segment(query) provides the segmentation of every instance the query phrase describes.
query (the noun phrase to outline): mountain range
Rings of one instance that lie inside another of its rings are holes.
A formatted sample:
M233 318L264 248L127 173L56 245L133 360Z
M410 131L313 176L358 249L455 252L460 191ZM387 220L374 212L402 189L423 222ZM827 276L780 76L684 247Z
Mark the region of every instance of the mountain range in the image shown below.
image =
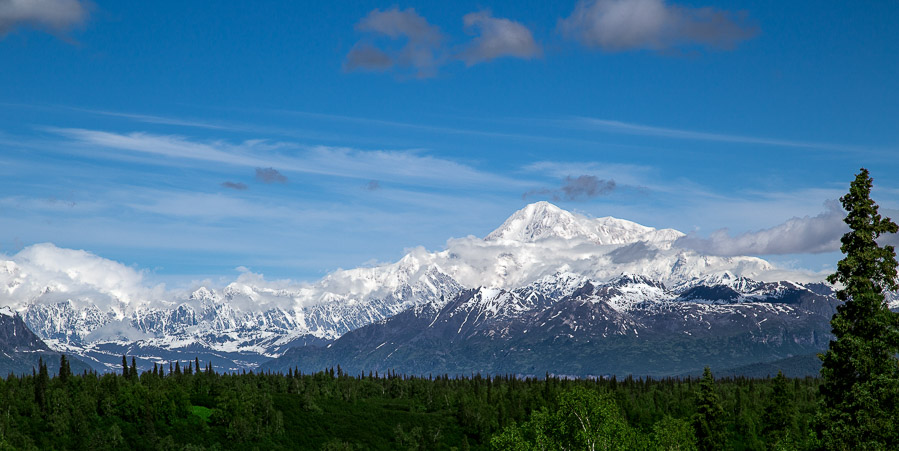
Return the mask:
M671 229L658 229L611 217L591 218L563 210L548 202L536 202L516 212L483 239L472 236L448 240L445 250L433 252L418 247L394 263L336 271L314 283L273 282L247 272L225 287L199 286L180 292L145 286L135 270L91 254L44 244L31 246L0 265L0 301L54 351L72 354L101 371L119 369L122 354L137 356L139 367L198 357L221 370L304 368L307 372L338 364L354 372L389 368L409 372L465 373L478 371L537 375L680 374L708 364L735 367L817 352L828 344L830 318L837 303L829 287L819 283L815 274L785 271L757 257L722 257L705 255L677 246L684 233Z

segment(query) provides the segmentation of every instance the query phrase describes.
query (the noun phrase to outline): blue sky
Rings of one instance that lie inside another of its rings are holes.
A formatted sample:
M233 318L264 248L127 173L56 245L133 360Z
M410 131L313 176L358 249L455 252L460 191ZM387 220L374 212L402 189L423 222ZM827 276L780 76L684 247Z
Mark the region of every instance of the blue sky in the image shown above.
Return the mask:
M87 251L149 271L150 277L173 284L204 277L232 277L240 265L271 278L314 279L334 269L395 260L412 246L441 249L449 237L484 235L525 204L542 199L591 216L609 215L695 234L712 253L728 238L774 236L781 245L737 248L784 265L820 270L834 264L839 254L785 225L825 219L859 167L870 168L876 186L875 197L884 209L899 211L899 26L899 3L729 1L712 3L661 0L526 2L131 2L60 0L0 0L0 253L11 255L27 245L44 242Z

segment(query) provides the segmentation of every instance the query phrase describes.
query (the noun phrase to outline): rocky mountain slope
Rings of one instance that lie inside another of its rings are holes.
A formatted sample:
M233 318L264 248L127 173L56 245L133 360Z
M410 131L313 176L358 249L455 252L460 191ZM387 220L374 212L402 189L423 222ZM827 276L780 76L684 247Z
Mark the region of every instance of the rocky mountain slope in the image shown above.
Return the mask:
M262 365L263 370L284 371L295 367L307 372L338 365L352 373L392 370L415 374L466 374L478 372L541 376L546 373L570 376L638 375L669 376L698 371L706 365L724 369L812 353L825 348L830 338L828 322L837 304L833 297L794 283L761 283L733 277L728 284L698 285L673 292L657 281L640 276L624 276L601 285L587 281L575 290L561 290L547 297L546 281L511 291L484 288L465 291L445 305L428 304L414 307L386 320L350 332L324 348L293 348L280 358Z
M60 353L53 350L48 346L26 326L21 316L14 313L7 307L1 307L0 312L0 367L4 376L9 373L20 374L30 374L33 369L37 369L41 360L46 363L51 374L59 372ZM77 359L70 358L70 365L73 371L77 373L91 368Z

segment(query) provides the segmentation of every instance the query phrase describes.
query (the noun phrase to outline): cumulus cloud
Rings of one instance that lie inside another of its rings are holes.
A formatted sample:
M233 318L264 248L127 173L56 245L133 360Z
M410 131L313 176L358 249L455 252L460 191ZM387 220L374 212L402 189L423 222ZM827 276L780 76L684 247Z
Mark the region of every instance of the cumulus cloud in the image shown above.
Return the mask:
M63 32L84 22L88 15L88 11L84 4L78 0L0 0L0 38L19 26L28 26L56 32Z
M459 56L469 66L501 57L515 57L525 59L531 59L541 54L541 49L534 39L530 30L520 23L504 18L495 18L488 10L465 15L463 19L466 29L473 31L478 34Z
M244 184L245 183L238 182L226 181L221 184L221 186L227 188L237 190L246 190L248 189L248 185Z
M427 77L435 75L442 58L444 37L439 28L431 24L411 8L403 10L396 7L385 10L375 9L356 24L355 29L369 35L371 39L388 38L387 48L376 47L372 42L364 41L357 43L349 53L344 64L344 69L350 71L359 69L378 70L386 70L394 67L409 71L419 77Z
M580 0L570 16L560 21L559 27L563 35L580 41L583 45L609 51L623 51L647 49L657 51L692 45L723 49L730 49L737 43L755 36L758 30L747 23L741 15L715 9L710 7L694 8L668 4L663 0Z
M256 168L256 179L261 182L268 184L275 183L287 183L287 177L282 174L277 170L273 168L269 167L270 168Z
M143 273L118 262L106 259L86 251L61 248L49 243L43 243L26 247L7 260L0 259L0 282L3 304L19 302L62 302L68 300L89 302L102 307L106 306L148 301L164 297L164 286L149 287L144 283Z
M523 199L536 196L550 196L554 201L567 200L571 201L582 200L593 198L611 193L616 189L616 182L611 179L607 180L591 175L583 175L576 177L566 176L561 187L554 189L542 189L529 191L522 195Z
M849 228L843 221L845 214L837 201L833 200L825 204L826 210L820 214L813 217L792 218L784 223L768 229L731 236L726 229L717 230L707 238L700 237L695 234L690 234L677 240L675 246L694 250L702 254L727 256L746 255L766 255L820 253L839 250L841 237Z
M386 10L375 9L355 25L356 30L367 35L353 46L347 55L343 67L345 71L365 70L374 71L384 71L395 70L402 74L423 78L434 76L442 65L455 59L463 61L469 66L502 57L533 58L541 55L541 49L534 39L530 30L522 24L505 18L496 18L488 11L473 12L464 16L463 20L466 30L475 35L471 41L461 46L461 50L453 50L447 45L446 38L437 26L433 25L411 8L403 10L396 7Z

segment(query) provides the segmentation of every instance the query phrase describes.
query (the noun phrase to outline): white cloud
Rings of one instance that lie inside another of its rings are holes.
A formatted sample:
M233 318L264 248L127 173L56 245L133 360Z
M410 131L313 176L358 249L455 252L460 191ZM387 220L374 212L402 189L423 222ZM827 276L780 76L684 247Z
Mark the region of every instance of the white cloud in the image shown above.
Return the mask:
M741 255L767 255L816 253L831 252L839 249L841 236L849 229L843 221L845 214L836 201L830 201L825 204L826 210L817 216L809 217L793 218L779 225L767 229L730 236L726 229L717 230L706 239L693 234L680 238L674 245L706 254L730 256Z
M753 37L757 32L755 28L744 23L738 15L708 7L694 8L666 4L665 0L579 0L573 12L568 18L561 20L559 26L564 35L576 39L586 46L600 48L607 51L621 51L645 49L658 51L690 45L729 49L739 42Z
M63 32L84 22L88 14L85 4L78 0L0 0L0 38L18 26L27 26L46 29L56 32Z
M514 57L524 59L529 59L539 56L541 52L540 46L536 43L530 30L522 24L505 18L494 18L488 10L466 14L463 19L466 29L475 30L478 34L458 56L469 66L501 57Z
M26 247L16 254L0 261L0 280L4 302L29 302L36 299L42 302L60 302L71 299L75 301L82 300L104 307L124 305L134 302L151 301L165 296L163 285L149 287L144 284L144 273L120 263L103 258L86 251L60 248L50 243L43 243Z

